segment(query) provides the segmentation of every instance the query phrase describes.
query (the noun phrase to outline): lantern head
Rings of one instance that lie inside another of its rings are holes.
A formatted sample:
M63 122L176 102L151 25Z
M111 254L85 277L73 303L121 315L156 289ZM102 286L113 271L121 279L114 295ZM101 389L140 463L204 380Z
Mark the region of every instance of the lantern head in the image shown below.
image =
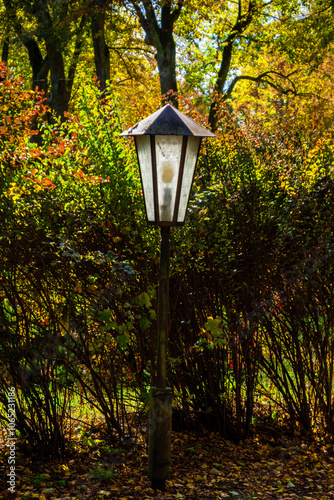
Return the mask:
M146 210L147 222L158 226L166 226L183 225L185 218L197 160L202 138L207 137L217 137L212 132L207 130L169 104L159 110L120 135L125 136L133 136L135 140Z

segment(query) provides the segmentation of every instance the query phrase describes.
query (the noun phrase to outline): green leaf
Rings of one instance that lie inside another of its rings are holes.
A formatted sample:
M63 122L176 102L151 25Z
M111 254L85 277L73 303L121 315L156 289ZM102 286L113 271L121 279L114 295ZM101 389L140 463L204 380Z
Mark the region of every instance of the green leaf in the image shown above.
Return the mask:
M145 307L144 306L148 308L152 305L151 304L150 298L147 292L143 292L139 297L139 304L141 307Z
M156 314L155 310L151 309L149 312L150 318L152 320L156 320Z
M125 334L117 336L117 341L120 348L124 350L127 348L127 342L129 341L130 337L128 334Z
M104 321L107 322L109 321L111 317L112 311L108 310L104 310L100 312L98 316L100 321Z
M219 318L213 319L214 318L208 319L210 320L205 323L205 328L211 331L212 330L216 329L220 323L222 319L220 318L222 317L217 317Z

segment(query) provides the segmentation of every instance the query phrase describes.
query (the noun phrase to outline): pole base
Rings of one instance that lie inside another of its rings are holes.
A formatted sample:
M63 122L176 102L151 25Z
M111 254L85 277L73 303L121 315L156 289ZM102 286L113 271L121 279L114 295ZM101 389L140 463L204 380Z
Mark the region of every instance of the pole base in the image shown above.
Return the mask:
M152 489L157 490L159 490L164 492L166 488L166 480L164 479L151 479L151 485Z
M149 420L149 438L148 461L148 475L152 483L152 488L164 491L165 487L165 480L169 478L169 471L171 459L171 431L172 409L172 388L163 388L151 387L151 396Z

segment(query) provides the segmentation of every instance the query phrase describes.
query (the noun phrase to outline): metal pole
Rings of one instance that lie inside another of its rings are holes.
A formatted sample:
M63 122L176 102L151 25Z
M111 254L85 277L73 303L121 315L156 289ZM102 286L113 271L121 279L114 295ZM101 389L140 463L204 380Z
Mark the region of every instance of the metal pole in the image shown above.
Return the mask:
M169 269L170 247L170 227L166 226L161 226L161 240L160 263L158 316L157 343L157 371L156 386L151 388L150 412L149 417L149 442L148 465L148 474L151 480L152 488L165 491L165 482L169 475L169 470L171 458L171 428L172 406L172 389L166 386L166 359L168 332L169 292Z
M156 384L158 388L166 388L166 353L167 349L168 327L169 301L169 271L170 249L170 226L161 226L161 233L160 264L159 287L159 297L158 320L157 343L157 375Z

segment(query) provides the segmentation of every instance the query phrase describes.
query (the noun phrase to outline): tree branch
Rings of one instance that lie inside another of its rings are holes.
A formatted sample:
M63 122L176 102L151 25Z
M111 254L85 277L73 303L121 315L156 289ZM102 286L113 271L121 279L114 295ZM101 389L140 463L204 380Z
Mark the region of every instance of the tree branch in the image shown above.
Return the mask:
M145 17L143 13L138 4L138 2L133 0L131 3L133 6L138 17L139 21L141 25L144 29L145 31L147 30L143 27L147 24L148 20Z
M246 75L239 75L234 78L230 84L228 89L223 96L224 100L227 100L231 95L234 88L238 82L242 80L246 80L251 81L255 83L265 83L269 85L279 92L286 94L290 94L297 95L297 90L294 82L289 78L298 71L294 71L287 75L285 75L276 71L266 71L255 77L250 76ZM266 77L277 76L286 80L292 85L293 89L286 89Z
M73 84L76 70L79 58L82 48L84 40L83 37L83 30L85 23L86 25L87 17L82 15L82 19L81 19L77 37L75 43L74 53L73 54L68 72L68 82L69 80L68 88L69 92L71 91Z
M157 48L160 40L160 34L161 28L159 27L151 0L141 0L145 10L145 15L140 7L138 2L134 0L131 0L131 4L132 4L135 10L138 17L140 23L146 34L145 40L148 45L152 45Z
M154 30L158 33L160 28L157 21L153 5L152 4L151 0L142 0L145 9L147 22L150 26L154 27Z
M184 0L178 0L177 4L174 10L171 14L172 20L173 25L179 17L184 4Z
M235 41L239 38L251 23L255 12L257 9L256 3L251 0L249 2L247 11L243 14L242 11L242 5L241 0L238 0L238 13L234 25L223 43L221 64L219 69L215 86L215 90L218 95L223 93L224 86L226 82L230 69L232 57L232 53ZM217 124L217 118L216 114L217 110L217 104L215 98L211 104L209 116L209 122L213 131L215 131ZM237 79L231 83L232 89L228 94L229 96L238 80L238 76Z

